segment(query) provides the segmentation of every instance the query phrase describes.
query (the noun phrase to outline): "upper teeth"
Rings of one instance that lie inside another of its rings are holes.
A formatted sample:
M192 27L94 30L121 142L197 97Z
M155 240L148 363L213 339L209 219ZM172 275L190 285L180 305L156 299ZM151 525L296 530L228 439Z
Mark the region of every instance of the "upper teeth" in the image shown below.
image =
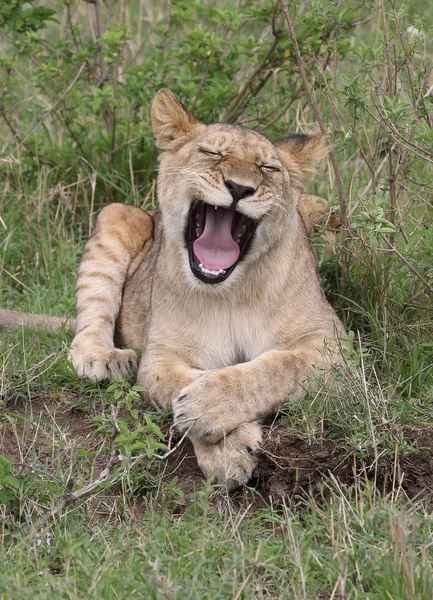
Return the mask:
M200 270L205 274L208 274L216 276L219 275L224 274L227 272L223 269L220 269L217 271L212 270L205 268L201 262L199 265Z

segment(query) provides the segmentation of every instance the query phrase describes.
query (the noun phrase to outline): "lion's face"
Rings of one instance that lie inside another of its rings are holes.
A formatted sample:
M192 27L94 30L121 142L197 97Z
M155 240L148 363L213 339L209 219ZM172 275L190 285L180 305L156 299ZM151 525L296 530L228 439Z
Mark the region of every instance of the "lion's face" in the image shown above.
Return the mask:
M254 132L231 126L212 125L204 128L199 135L182 146L177 152L163 155L161 162L160 201L164 216L165 226L172 242L182 246L188 254L189 267L194 276L206 283L220 283L229 277L241 261L252 259L252 249L260 247L264 251L266 223L281 206L284 188L288 186L288 175L283 166L276 149L266 138ZM285 210L295 206L293 202Z
M160 159L159 186L159 200L168 241L179 250L184 270L192 283L220 284L230 277L230 282L238 277L247 266L268 250L270 246L292 222L296 223L296 209L300 193L299 184L302 174L300 166L284 146L295 147L308 140L308 136L296 136L290 140L275 145L262 135L250 130L230 125L218 124L207 126L197 122L167 89L158 93L152 108L152 120L159 146L165 150Z

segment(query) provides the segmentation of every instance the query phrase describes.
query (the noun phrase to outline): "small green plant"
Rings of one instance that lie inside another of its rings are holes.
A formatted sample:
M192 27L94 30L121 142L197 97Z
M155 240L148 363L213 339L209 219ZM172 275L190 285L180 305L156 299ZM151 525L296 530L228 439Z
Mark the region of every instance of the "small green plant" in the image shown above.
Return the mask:
M128 420L120 416L116 417L115 426L118 430L118 435L115 439L115 444L116 448L124 457L129 459L138 453L144 454L148 459L152 459L157 450L167 451L167 446L163 443L164 435L158 425L153 422L151 416L144 411L137 408L137 405L141 400L139 392L144 390L136 385L132 386L121 377L116 376L114 382L110 384L106 391L109 399L112 396L113 402L117 403L116 412L120 412L125 409L130 419Z
M12 470L12 463L5 457L0 454L0 503L4 506L5 510L9 509L12 498L16 497L20 484L19 480L11 474Z

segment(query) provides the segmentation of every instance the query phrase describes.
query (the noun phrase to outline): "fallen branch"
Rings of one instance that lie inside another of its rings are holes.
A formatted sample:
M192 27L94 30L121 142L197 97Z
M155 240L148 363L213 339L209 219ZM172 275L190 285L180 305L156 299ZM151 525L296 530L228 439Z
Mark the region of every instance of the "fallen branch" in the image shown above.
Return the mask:
M119 404L111 406L112 423L114 431L110 439L110 449L107 464L96 479L80 488L72 492L73 481L71 476L72 472L72 462L71 462L68 476L64 491L60 499L52 508L49 512L44 515L33 524L27 527L27 533L35 533L41 530L52 520L69 506L92 495L106 482L117 464L123 460L123 456L118 453L115 448L115 439L121 432L117 420L119 409ZM174 447L170 448L174 427L170 427L169 448L163 455L154 454L153 457L161 461L165 460L176 451L182 444L188 435L196 421L194 418L192 423ZM134 458L128 468L128 470L140 462L143 458L148 458L145 453ZM126 468L119 473L117 479L120 480L125 474L127 470Z
M109 458L105 467L97 478L93 481L73 492L69 490L71 478L67 483L65 490L61 498L48 513L27 528L27 533L35 533L43 528L67 507L93 494L102 484L106 482L114 467L122 458L117 453L114 446L114 439L117 435L117 431L111 440Z
M119 404L111 406L111 412L114 431L110 438L110 449L107 464L96 479L80 488L72 492L73 482L71 475L72 473L72 456L65 489L59 501L53 506L51 510L33 524L27 528L27 533L35 533L40 530L59 514L61 514L65 508L93 494L101 485L107 481L116 464L121 461L123 457L116 452L115 445L115 440L120 431L117 421L117 417L119 410ZM120 473L119 477L123 476Z
M30 373L36 370L42 366L51 359L55 357L58 353L58 351L57 351L50 354L39 362L28 369L29 374Z

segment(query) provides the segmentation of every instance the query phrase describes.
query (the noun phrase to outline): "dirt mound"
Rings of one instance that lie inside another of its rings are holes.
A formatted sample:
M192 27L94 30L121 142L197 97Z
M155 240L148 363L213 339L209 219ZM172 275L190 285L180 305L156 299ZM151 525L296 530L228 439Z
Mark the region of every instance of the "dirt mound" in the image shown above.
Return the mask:
M402 457L387 454L380 456L377 460L373 457L362 460L354 456L349 456L346 450L331 440L316 441L310 444L297 438L288 432L283 422L274 425L266 431L263 443L258 453L258 463L255 480L251 484L262 498L267 499L271 496L276 500L284 498L290 499L300 495L320 493L324 481L334 478L340 483L350 485L359 475L375 481L382 493L388 493L393 489L401 488L411 498L431 498L433 487L433 429L413 429L407 432L407 440L413 443L415 450ZM191 443L187 442L177 453L169 458L164 475L168 479L178 476L178 486L187 495L199 488L203 479L203 475L197 465Z

